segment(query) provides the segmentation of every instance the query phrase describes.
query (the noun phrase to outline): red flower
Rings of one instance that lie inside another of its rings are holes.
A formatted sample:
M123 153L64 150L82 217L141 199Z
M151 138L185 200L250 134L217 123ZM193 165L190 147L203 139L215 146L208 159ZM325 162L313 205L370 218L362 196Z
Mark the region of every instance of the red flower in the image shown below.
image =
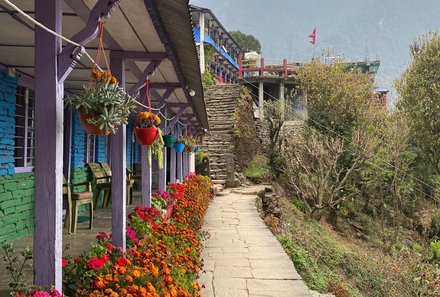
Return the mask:
M103 267L108 260L108 255L103 256L98 258L93 258L88 261L86 266L89 268L92 268L93 270L97 270Z
M156 223L152 222L151 221L152 229L155 231L157 231L158 227Z
M106 239L110 239L111 237L110 235L105 232L101 231L101 233L100 231L96 237L96 239L101 240Z
M63 256L62 261L62 268L65 268L67 264L67 262L65 258Z
M127 237L131 239L131 240L135 240L136 236L136 234L134 230L127 226L126 229L126 233Z
M120 257L117 261L117 264L124 267L127 265L127 261L126 258L121 257L121 259Z

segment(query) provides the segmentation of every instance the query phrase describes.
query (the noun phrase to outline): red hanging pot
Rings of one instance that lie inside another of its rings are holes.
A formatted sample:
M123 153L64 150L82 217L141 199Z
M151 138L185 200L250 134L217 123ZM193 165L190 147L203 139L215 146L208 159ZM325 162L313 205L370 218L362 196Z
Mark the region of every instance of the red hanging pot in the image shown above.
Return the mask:
M80 121L83 127L87 134L92 135L108 135L110 134L110 130L108 128L106 132L97 125L95 125L88 123L87 119L92 119L95 117L91 114L86 114L81 111L79 111Z
M159 134L159 130L155 127L145 128L140 128L136 127L135 129L135 133L139 143L142 145L150 145L155 141Z

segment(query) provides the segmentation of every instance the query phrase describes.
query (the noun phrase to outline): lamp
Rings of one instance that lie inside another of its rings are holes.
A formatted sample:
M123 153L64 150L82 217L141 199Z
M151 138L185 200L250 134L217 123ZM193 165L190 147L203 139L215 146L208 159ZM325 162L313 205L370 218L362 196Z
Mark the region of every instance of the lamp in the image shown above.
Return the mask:
M196 93L193 89L189 89L188 92L189 90L189 95L192 97L194 97Z

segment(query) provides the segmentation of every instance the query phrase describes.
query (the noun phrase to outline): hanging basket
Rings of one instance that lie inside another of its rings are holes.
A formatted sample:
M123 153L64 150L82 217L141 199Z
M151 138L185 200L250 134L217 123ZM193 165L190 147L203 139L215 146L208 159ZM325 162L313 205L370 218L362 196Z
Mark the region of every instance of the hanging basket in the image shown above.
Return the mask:
M144 128L140 128L136 127L135 129L135 133L139 143L142 145L150 145L155 141L159 134L158 130L156 127Z
M176 152L181 153L183 152L185 148L185 144L183 143L174 143L174 146L173 146Z
M108 135L110 134L110 130L107 129L106 132L97 125L91 124L86 120L91 119L95 118L94 117L92 114L88 114L81 112L83 111L78 111L80 119L80 121L83 127L87 134L92 135Z
M201 152L201 149L198 145L195 149L195 153L197 153Z
M169 135L165 135L163 136L164 146L167 147L172 147L174 143L175 140L175 136L174 135L168 134Z

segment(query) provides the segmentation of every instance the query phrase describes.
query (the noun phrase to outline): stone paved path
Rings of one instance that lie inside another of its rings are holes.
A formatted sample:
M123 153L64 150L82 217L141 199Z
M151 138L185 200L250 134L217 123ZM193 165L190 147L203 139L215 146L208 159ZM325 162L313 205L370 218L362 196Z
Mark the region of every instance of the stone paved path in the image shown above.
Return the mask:
M223 196L216 196L208 209L204 230L211 234L210 238L206 240L202 256L205 260L205 267L206 273L201 276L200 284L205 284L206 288L202 289L202 296L206 297L277 296L308 297L312 296L307 287L296 271L291 261L282 248L280 244L265 225L259 215L255 206L256 192L258 188L253 187L239 193L233 193Z

